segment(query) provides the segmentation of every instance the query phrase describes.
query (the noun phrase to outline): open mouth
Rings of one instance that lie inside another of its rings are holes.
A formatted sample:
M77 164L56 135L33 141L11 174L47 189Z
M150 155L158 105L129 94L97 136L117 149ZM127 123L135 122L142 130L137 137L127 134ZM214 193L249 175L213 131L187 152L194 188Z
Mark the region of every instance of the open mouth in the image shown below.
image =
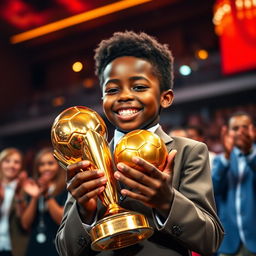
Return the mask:
M118 115L123 116L130 116L135 114L140 111L137 109L121 109L117 111Z
M135 117L141 110L142 109L135 108L123 108L116 111L116 112L119 118L123 119L127 119L125 120Z

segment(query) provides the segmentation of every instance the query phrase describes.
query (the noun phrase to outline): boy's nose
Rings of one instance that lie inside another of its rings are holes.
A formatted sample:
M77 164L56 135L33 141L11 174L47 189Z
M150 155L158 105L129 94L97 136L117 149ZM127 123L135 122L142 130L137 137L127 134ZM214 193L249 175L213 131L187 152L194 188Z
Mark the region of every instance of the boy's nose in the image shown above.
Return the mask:
M129 90L125 90L123 91L119 94L118 102L119 101L128 101L133 99L134 97L131 91Z

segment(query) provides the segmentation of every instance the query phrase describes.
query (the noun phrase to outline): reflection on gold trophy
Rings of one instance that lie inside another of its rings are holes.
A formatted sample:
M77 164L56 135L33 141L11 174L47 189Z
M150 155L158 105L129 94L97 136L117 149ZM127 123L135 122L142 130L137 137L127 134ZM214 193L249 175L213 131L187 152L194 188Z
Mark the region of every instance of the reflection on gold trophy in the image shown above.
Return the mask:
M131 159L136 156L142 158L158 168L161 172L164 169L168 155L167 149L162 139L157 135L147 130L139 130L139 129L130 132L123 136L116 146L114 156L115 163L122 162L131 167L139 170L143 171L140 166L136 165Z
M88 108L79 106L80 107L72 107L62 112L55 120L52 127L51 134L52 141L55 156L63 167L82 160L89 160L92 164L92 169L99 169L104 170L105 176L107 180L106 188L100 196L100 199L107 209L104 215L92 228L90 232L92 242L91 246L93 250L99 251L104 250L112 250L122 248L136 243L147 238L153 234L153 230L149 225L145 216L139 213L126 210L122 208L118 205L118 199L116 182L113 176L114 168L110 150L106 141L107 135L106 125L100 116L94 111Z

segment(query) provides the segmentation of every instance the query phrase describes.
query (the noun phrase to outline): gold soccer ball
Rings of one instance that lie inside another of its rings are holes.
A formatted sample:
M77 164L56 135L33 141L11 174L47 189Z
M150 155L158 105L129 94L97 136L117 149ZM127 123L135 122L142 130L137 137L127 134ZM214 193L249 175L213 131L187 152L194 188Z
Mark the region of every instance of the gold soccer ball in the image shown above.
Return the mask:
M94 111L89 108L81 106L75 106L69 108L65 110L57 116L52 126L51 133L51 138L54 149L54 155L60 162L66 166L69 164L75 163L82 160L83 152L82 153L83 147L84 137L88 130L92 130L98 133L105 138L107 138L107 128L103 120L98 113Z
M114 160L116 164L122 162L133 168L143 171L141 167L137 166L133 161L132 163L132 157L136 156L140 157L149 162L155 166L160 170L163 171L168 156L168 152L166 146L162 140L159 136L149 131L145 130L136 130L126 134L119 142L115 149L114 156Z

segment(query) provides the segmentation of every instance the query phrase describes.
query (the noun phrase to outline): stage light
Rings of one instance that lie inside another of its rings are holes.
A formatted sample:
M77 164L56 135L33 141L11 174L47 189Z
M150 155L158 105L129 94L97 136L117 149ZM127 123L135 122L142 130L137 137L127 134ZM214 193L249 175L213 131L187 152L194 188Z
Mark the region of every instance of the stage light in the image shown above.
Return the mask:
M204 60L208 58L208 52L206 50L202 49L201 49L197 51L196 54L197 58L202 59L200 60Z
M13 44L19 43L51 33L57 31L85 22L92 20L117 12L136 6L152 1L153 0L124 0L105 5L85 12L54 22L23 32L15 35L10 38L10 42Z
M80 61L76 61L78 62L73 63L72 68L74 72L79 72L83 69L83 65Z
M65 102L65 98L62 96L57 96L59 97L55 97L52 101L52 105L55 107L62 106Z
M182 65L181 67L180 65L179 71L181 75L186 76L190 75L191 73L191 68L187 65Z
M214 7L214 13L213 22L215 26L215 31L219 38L220 42L221 64L223 74L229 74L249 70L254 70L256 66L256 27L256 0L216 0Z
M88 89L89 88L93 88L95 84L94 80L91 78L86 78L85 80L84 78L82 85L83 83L83 87Z

